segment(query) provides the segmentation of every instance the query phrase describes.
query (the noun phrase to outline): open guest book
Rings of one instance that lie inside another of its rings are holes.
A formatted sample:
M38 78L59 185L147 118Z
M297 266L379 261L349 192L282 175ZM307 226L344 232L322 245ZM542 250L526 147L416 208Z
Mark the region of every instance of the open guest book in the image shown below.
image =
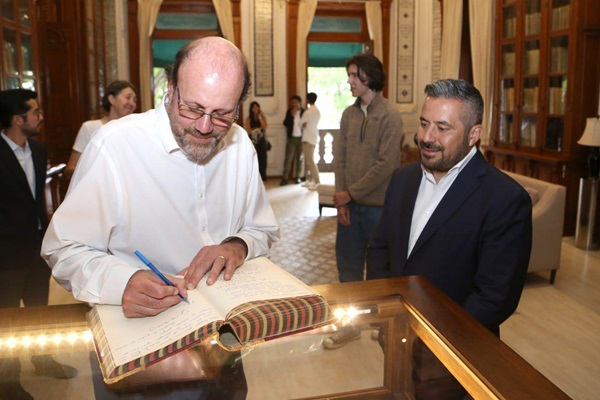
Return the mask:
M125 318L121 306L107 305L96 305L88 314L88 320L105 383L113 383L167 357L195 345L209 337L213 337L224 349L235 350L280 336L302 331L331 323L334 317L324 298L299 280L264 257L260 257L246 262L238 268L230 281L225 281L222 274L212 286L206 286L206 276L201 280L196 289L188 291L189 304L182 302L156 316L143 318Z

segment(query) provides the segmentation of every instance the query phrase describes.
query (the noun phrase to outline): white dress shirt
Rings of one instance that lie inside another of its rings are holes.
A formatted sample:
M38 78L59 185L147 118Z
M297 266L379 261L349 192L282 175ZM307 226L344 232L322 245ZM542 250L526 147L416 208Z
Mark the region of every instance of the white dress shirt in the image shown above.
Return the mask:
M300 110L298 110L294 116L294 124L292 132L292 137L298 137L298 138L302 137L302 131L300 123L300 118L301 118L300 114Z
M200 164L188 160L175 142L164 105L160 104L158 108L142 114L134 114L103 126L93 138L82 155L65 199L53 217L43 242L42 255L48 262L57 281L81 301L119 305L129 277L141 268L146 268L134 254L137 249L165 274L174 275L188 265L203 246L219 244L228 237L235 236L244 240L248 248L247 259L269 254L270 245L279 239L279 229L258 171L255 149L242 127L234 125L214 155Z
M458 163L454 166L441 178L439 183L436 183L434 176L422 166L423 174L413 213L409 239L408 255L410 255L419 237L431 216L453 183L460 172L472 158L477 150L474 146L469 153Z
M302 141L310 144L316 146L319 137L318 124L321 116L319 109L315 106L317 105L313 105L305 111L302 116L299 123L301 127L306 122L306 126L302 128Z
M15 143L2 131L0 135L7 143L13 151L22 168L25 173L31 191L35 200L36 194L35 185L35 173L33 161L32 156L32 152L28 142L26 140L24 148L21 147Z

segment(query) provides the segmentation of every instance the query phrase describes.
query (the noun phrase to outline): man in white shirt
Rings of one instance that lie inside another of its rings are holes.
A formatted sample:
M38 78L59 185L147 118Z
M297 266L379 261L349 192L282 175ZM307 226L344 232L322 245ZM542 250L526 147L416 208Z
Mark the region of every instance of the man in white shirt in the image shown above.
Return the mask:
M318 124L321 116L319 110L316 105L317 94L313 92L307 94L307 108L300 119L299 123L302 128L302 148L306 166L310 174L310 182L307 178L307 187L311 190L315 190L320 183L319 172L314 160L315 147L317 144L319 137Z
M248 68L241 51L223 38L209 37L188 43L177 52L165 100L154 110L129 116L106 125L95 135L82 156L65 200L54 215L43 243L42 254L51 267L53 276L78 299L87 302L122 305L126 317L140 317L157 314L181 301L179 294L185 297L207 273L207 284L211 285L223 270L226 281L245 260L268 254L270 245L279 238L279 230L258 171L255 150L246 132L236 124L240 103L246 98L250 83ZM134 250L139 251L172 280L176 287L167 286L136 258Z

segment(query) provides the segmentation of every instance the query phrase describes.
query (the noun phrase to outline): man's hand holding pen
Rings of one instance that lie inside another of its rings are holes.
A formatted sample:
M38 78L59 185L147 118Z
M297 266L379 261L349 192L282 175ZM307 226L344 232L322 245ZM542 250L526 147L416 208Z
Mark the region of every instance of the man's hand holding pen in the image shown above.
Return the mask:
M122 307L125 316L129 318L152 316L156 315L177 304L182 301L180 294L184 297L188 297L184 278L168 277L174 286L168 286L157 276L152 271L146 270L140 270L133 275L128 282L122 297Z
M208 273L207 284L212 285L224 269L224 280L230 280L238 267L242 265L245 260L248 250L246 244L241 239L234 237L218 245L205 246L197 254L188 266L179 272L184 278L165 276L158 271L141 270L132 275L126 286L122 299L122 306L125 316L130 318L151 316L156 315L177 304L187 298L187 290L194 290L201 279ZM140 252L139 256L149 268L156 269Z

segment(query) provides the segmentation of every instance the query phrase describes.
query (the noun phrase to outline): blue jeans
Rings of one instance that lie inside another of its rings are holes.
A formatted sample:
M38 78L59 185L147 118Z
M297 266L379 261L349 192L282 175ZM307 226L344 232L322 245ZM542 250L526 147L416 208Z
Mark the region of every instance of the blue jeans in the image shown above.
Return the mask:
M360 281L364 280L364 274L366 259L366 252L368 243L378 224L383 210L383 206L363 206L350 201L349 205L351 226L342 226L338 222L336 242L336 256L340 282L345 282Z

